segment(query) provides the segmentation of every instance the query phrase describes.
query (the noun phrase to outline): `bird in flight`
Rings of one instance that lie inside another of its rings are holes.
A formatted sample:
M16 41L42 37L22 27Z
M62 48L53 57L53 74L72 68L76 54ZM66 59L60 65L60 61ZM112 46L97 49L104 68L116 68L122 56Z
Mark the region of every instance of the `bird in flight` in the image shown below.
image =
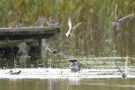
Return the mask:
M118 20L118 13L117 6L116 4L115 11L115 20L112 24L112 26L119 25L123 22L124 22L133 18L134 16L134 14L130 14Z
M48 45L46 49L50 51L50 54L55 56L59 54L60 55L64 56L66 58L68 57L64 54L60 52L61 48L61 47L57 50L56 50L52 48Z
M74 28L75 29L83 23L81 22L77 23L73 28L72 25L71 18L69 16L68 21L68 23L69 29L66 34L67 37L71 36L71 32Z

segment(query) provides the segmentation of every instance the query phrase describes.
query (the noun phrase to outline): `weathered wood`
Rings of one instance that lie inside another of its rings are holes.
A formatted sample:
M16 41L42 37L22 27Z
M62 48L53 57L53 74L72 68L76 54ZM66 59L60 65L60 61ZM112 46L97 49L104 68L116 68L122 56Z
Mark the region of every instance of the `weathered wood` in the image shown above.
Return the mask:
M22 43L20 42L25 42L29 44L33 44L31 43L36 42L38 43L38 41L33 39L25 39L21 40L10 40L10 44L14 47L19 45L18 44ZM11 48L8 42L9 41L0 41L0 48L6 47L4 48L9 47Z
M49 26L45 27L29 27L13 28L0 28L0 40L3 42L0 42L0 54L4 60L5 57L7 59L5 60L8 64L6 66L7 68L10 64L10 63L6 61L8 61L8 57L10 54L14 54L16 57L19 50L18 44L23 41L23 42L27 42L28 41L29 43L34 42L38 42L38 45L34 46L30 46L30 51L31 61L35 62L37 65L37 59L39 62L38 64L42 64L41 51L42 42L40 41L44 38L49 38L56 34L56 33L60 33L60 27L58 26L56 26L52 27ZM19 61L21 61L18 63L23 64L23 62L26 68L26 57L27 59L26 55L25 57L21 56L23 57L20 57ZM11 62L11 67L9 68L12 68L14 64L14 60L12 60L12 57L9 57L9 58L12 63ZM7 42L7 37L8 39L9 40L9 41L8 40ZM9 43L9 42L10 40L10 44Z
M26 39L36 38L34 39L44 38L48 38L56 34L56 33L60 33L60 27L59 26L49 27L51 26L47 26L45 27L27 27L13 28L0 28L0 40L5 40L5 37L8 37L10 41L11 40L15 40Z

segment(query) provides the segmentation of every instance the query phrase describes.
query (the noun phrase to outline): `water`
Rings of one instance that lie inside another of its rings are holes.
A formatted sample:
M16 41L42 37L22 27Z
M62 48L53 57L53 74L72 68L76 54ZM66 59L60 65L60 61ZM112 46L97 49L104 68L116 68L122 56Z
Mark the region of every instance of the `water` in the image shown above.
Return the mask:
M126 79L127 80L120 78L105 78L107 79L102 78L98 79L99 78L93 79L79 78L71 77L73 78L57 79L52 78L44 79L0 79L0 90L135 90L135 80L134 78Z

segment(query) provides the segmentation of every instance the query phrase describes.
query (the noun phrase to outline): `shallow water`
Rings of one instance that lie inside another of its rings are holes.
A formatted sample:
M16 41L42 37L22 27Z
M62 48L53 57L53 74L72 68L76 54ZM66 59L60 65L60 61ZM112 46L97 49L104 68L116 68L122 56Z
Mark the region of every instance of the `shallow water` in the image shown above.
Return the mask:
M83 78L71 77L73 78L57 79L52 78L44 79L0 79L0 90L135 90L135 79L130 78L125 80L126 79L118 78L110 78L102 79L104 78L97 79L99 78L95 79L89 79Z

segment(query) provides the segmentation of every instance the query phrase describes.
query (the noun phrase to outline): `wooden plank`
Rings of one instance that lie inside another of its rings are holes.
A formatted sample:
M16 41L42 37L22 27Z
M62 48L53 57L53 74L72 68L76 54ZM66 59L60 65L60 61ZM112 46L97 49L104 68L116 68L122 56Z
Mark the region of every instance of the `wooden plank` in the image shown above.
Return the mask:
M26 39L37 38L35 39L44 38L49 38L57 33L60 33L60 26L56 26L50 27L51 26L47 26L45 27L27 27L13 28L0 28L0 40L5 40L5 37L7 37L11 40L15 40Z
M53 27L49 26L45 26L43 27L25 27L11 28L0 28L0 32L5 32L9 31L7 32L18 31L18 30L21 31L29 31L34 30L32 31L43 30L55 30L60 28L60 26L51 26Z

